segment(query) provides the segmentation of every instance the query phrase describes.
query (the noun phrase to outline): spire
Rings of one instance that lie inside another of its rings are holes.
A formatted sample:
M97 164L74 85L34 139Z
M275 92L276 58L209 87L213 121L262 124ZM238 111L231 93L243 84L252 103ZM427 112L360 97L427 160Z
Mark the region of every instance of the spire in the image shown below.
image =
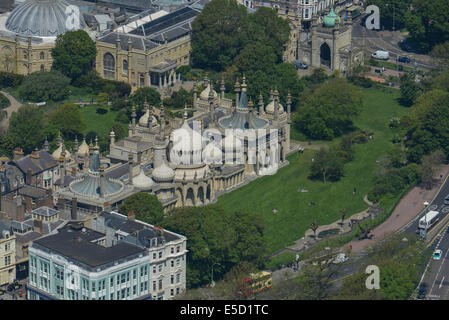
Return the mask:
M47 139L47 136L45 139L44 146L44 150L48 152L49 150L49 143Z
M111 129L110 136L110 142L111 146L114 146L115 144L115 131L114 133L113 129Z
M269 98L270 102L273 101L273 97L274 93L273 94L273 90L271 87L270 92L270 97Z
M98 150L99 150L98 140L98 136L96 136L95 139L95 149Z
M234 89L236 96L235 107L237 110L237 108L239 101L240 84L238 80L238 77L237 77L235 85L235 89Z
M264 106L263 97L261 93L259 95L259 103L258 101L259 109L259 116L261 116L263 114L264 110Z
M132 109L132 114L131 112L132 122L133 132L134 134L134 130L136 126L136 108L133 104Z
M165 121L165 109L163 103L164 102L161 102L160 115L160 137L162 141L164 139Z
M242 87L241 91L243 92L246 92L247 85L246 82L246 78L244 74L243 77L242 82L241 89Z
M185 104L183 118L184 122L186 122L188 117L187 108L187 104Z
M77 136L75 136L74 147L75 152L78 152L78 148L79 149Z
M221 95L221 99L224 99L225 91L225 83L223 74L222 73L221 82L220 89Z
M58 144L59 147L62 143L62 140L61 133L59 132L57 140Z

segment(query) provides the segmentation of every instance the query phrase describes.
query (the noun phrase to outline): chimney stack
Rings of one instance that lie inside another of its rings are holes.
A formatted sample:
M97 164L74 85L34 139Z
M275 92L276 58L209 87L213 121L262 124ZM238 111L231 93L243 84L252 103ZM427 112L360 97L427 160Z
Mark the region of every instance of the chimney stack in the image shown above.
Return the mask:
M132 221L136 220L135 219L135 213L134 211L130 211L129 213L128 211L128 219Z
M24 155L23 150L20 148L15 148L13 152L13 160L17 160L21 159Z
M31 169L27 169L26 171L25 184L30 185L32 184L32 176Z
M71 220L75 220L76 221L78 217L77 216L77 199L75 196L73 199L72 197L72 201L71 216Z
M133 154L129 153L128 155L129 169L129 175L128 179L130 185L131 184L133 183Z

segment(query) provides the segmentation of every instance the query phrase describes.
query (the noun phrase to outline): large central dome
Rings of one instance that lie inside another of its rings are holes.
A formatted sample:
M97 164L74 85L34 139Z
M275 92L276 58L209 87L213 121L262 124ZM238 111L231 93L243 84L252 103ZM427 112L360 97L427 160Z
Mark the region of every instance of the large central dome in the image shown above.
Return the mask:
M66 14L66 10L69 5L65 0L27 0L12 11L6 22L6 28L10 31L26 36L47 37L54 37L67 31L75 28L67 28L74 24L72 20L70 22L71 16ZM84 27L85 23L80 13L80 28Z

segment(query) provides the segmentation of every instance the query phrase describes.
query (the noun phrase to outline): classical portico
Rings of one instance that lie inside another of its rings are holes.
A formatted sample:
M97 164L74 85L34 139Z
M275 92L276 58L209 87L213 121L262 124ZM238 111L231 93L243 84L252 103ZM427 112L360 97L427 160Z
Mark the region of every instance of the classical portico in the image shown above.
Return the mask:
M160 88L169 86L175 83L179 80L180 74L177 75L175 71L177 66L176 60L171 60L165 59L164 61L155 66L150 67L149 71L150 83L151 86L156 86Z

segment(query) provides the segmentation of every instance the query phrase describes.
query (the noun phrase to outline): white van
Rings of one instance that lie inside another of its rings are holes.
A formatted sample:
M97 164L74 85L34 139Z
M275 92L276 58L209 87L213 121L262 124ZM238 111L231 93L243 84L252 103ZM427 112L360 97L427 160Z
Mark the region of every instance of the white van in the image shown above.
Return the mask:
M383 60L388 60L389 58L389 52L387 51L383 51L379 50L375 52L372 55L373 58Z

